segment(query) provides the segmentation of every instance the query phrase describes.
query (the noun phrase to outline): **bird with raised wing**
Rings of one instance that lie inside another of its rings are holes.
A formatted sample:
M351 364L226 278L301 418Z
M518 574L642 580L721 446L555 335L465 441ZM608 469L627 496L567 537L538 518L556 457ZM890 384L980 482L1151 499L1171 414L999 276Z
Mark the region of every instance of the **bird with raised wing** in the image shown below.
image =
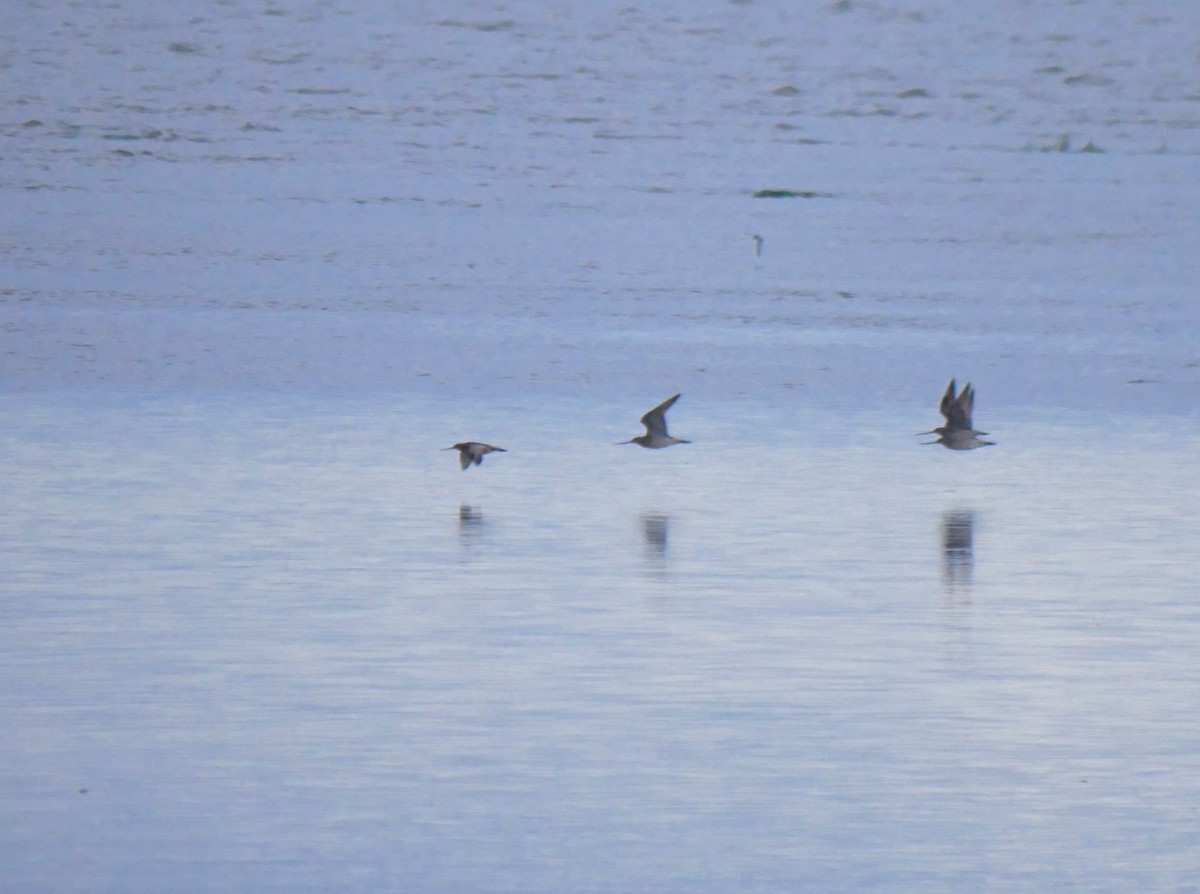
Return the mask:
M635 437L617 444L635 443L644 448L657 449L663 448L678 444L692 442L670 436L668 432L665 416L666 411L678 400L681 395L677 393L643 415L640 420L646 429L646 434Z
M496 447L484 443L471 441L457 443L442 450L459 450L461 469L466 470L471 464L480 465L484 456L492 452L508 452L503 448Z
M937 440L925 444L941 444L949 449L958 450L968 450L995 444L980 438L988 433L973 429L972 417L975 393L971 384L967 383L960 392L956 393L956 380L951 378L940 401L939 410L946 420L946 424L918 435L938 434Z

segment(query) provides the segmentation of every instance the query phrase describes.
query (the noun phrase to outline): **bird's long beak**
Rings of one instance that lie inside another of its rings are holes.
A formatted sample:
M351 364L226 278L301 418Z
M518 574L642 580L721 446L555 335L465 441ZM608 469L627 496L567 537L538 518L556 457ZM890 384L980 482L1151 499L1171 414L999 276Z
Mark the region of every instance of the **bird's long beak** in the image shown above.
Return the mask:
M613 442L613 446L617 446L631 443L635 442L631 439L629 440L617 442Z

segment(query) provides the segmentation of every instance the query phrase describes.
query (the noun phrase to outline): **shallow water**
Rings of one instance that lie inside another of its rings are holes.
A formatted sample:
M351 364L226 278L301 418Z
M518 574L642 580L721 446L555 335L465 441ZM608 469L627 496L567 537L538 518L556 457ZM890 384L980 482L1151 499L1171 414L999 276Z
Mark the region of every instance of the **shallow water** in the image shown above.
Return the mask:
M570 8L544 4L329 2L302 11L235 2L204 9L115 2L32 7L0 34L4 218L0 223L0 553L6 573L0 588L0 859L6 891L897 891L1197 890L1197 526L1199 98L1186 71L1200 12L1112 2L1062 6L848 2L801 9L773 2ZM919 445L949 377L977 385L976 421L999 443L967 454ZM659 452L611 444L639 432L638 415L677 390L671 431L695 442ZM509 448L465 473L444 446L469 437Z
M464 0L431 8L346 0L303 12L235 3L204 11L111 4L38 9L11 22L3 100L8 214L0 226L6 296L0 373L11 386L394 391L501 399L516 386L640 402L664 389L793 399L842 406L849 394L873 407L925 404L950 374L976 379L989 402L1111 409L1193 407L1200 366L1195 347L1200 100L1177 60L1192 58L1200 11L1111 2L1054 10L986 5L714 3L565 11L543 3L521 10ZM811 198L754 199L760 189L788 189ZM754 257L751 233L765 237L762 257Z
M261 397L206 402L6 400L3 560L8 579L0 646L5 678L6 864L23 887L80 890L187 888L618 891L650 885L688 890L906 889L1185 886L1194 878L1200 678L1194 665L1198 485L1187 469L1200 437L1194 427L1132 435L1116 449L1085 428L1042 426L1046 439L958 455L895 435L904 419L863 415L860 446L830 445L818 419L764 414L753 422L787 447L716 439L738 420L713 425L682 400L673 411L680 433L707 430L713 440L655 452L605 443L625 433L597 419L592 442L570 437L585 408L552 405L551 444L523 443L467 472L407 424L433 416L426 405Z

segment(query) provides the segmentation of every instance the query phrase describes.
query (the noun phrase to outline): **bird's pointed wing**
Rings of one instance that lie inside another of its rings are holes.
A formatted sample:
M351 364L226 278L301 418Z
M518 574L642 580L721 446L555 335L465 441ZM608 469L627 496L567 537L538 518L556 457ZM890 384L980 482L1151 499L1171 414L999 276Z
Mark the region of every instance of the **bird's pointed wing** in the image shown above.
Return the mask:
M942 401L941 410L947 421L947 427L953 430L959 429L966 430L971 428L971 411L973 404L973 391L971 386L968 382L956 397L951 386L947 389ZM954 384L953 379L950 386Z
M956 411L956 381L952 378L949 382L940 401L939 407L939 411L948 421L952 421L952 416Z
M955 399L951 400L943 411L947 421L947 427L952 430L970 430L972 426L971 418L973 406L974 392L971 385L967 383Z
M472 461L472 457L471 452L467 449L460 449L460 465L463 470L466 470L470 465Z
M665 417L665 413L678 399L681 395L677 393L643 415L640 421L646 428L649 435L668 436Z
M960 394L957 402L959 417L961 421L961 427L968 429L973 429L972 420L975 391L969 382Z

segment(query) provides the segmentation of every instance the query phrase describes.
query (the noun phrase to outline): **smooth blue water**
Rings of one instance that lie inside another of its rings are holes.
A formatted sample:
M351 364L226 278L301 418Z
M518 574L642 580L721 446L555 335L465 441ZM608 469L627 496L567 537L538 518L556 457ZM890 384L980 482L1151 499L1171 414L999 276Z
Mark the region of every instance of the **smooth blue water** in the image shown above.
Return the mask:
M1200 12L1138 5L661 3L652 8L489 3L152 6L124 1L31 7L0 28L0 192L0 506L0 888L16 891L929 891L1198 890L1197 480L1197 95L1186 71ZM966 455L919 445L949 377L977 386L976 420L998 444ZM678 390L671 431L695 442L659 452L624 446L642 412ZM466 473L443 447L467 438L509 448ZM754 199L757 189L793 189L807 198Z
M519 443L468 472L425 444L429 406L261 397L255 400L70 402L5 400L3 559L7 579L0 642L4 676L6 872L26 890L202 889L627 890L647 885L694 890L884 889L1187 886L1197 864L1192 824L1198 766L1195 575L1196 429L1131 434L1123 447L1090 442L1091 431L1045 425L1046 438L962 455L916 445L896 418L861 416L862 445L827 444L836 429L813 417L761 416L758 430L784 438L786 451L728 438L737 420L713 420L681 400L676 430L710 439L660 452L608 445L599 419L592 444L570 434L585 408L550 405L549 443Z

